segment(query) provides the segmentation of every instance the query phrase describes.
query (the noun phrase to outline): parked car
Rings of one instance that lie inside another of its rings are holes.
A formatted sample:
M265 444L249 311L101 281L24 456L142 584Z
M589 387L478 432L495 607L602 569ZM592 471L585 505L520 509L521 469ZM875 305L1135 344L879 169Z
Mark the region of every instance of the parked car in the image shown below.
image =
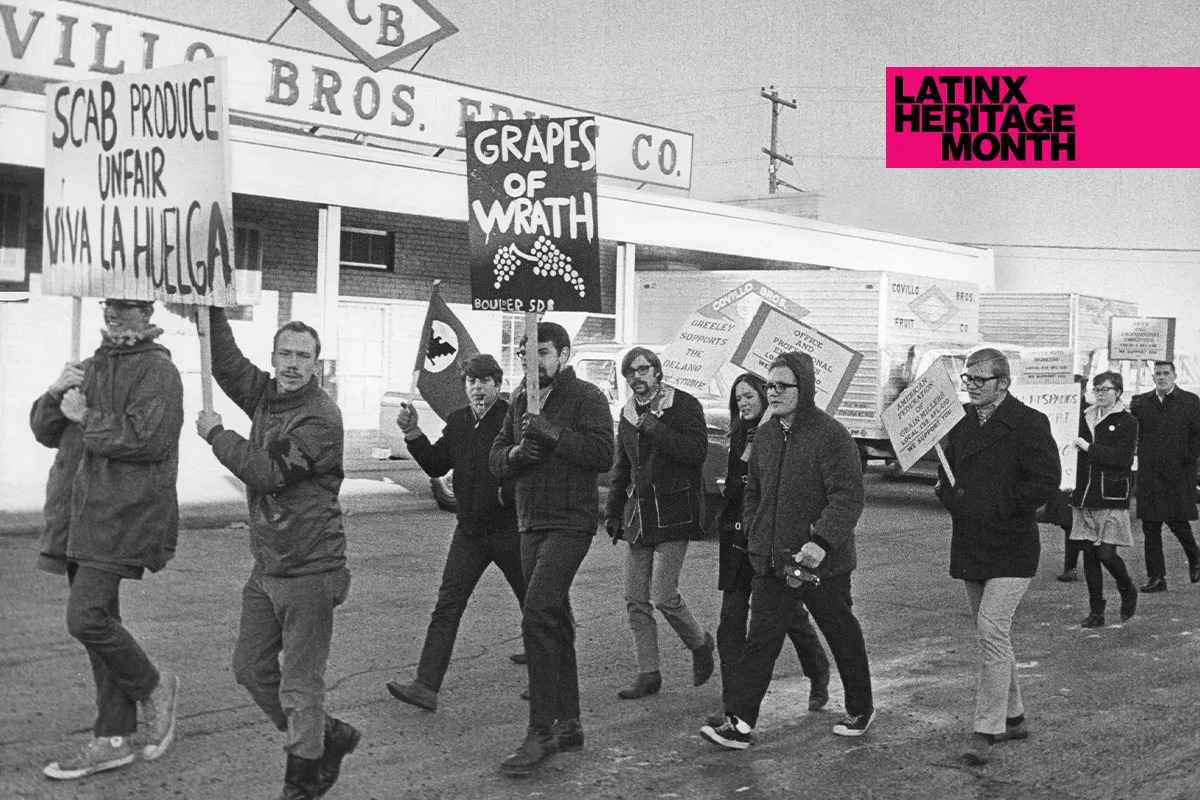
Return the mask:
M708 435L708 453L703 470L704 489L706 498L706 516L710 521L719 510L728 451L727 433L729 421L728 388L712 385L709 393L698 397L704 409ZM598 386L608 399L615 432L621 411L629 396L628 383L619 375L620 361L632 345L604 344L586 344L573 348L570 363L579 377ZM389 392L384 393L380 407L378 449L381 458L400 459L410 458L401 433L395 421L401 403L411 400L408 392ZM448 511L456 511L452 472L443 477L430 480L431 491L439 507ZM439 438L444 423L419 396L413 401L418 411L421 428L433 442ZM601 485L608 486L608 473L601 476ZM668 374L665 382L671 382Z

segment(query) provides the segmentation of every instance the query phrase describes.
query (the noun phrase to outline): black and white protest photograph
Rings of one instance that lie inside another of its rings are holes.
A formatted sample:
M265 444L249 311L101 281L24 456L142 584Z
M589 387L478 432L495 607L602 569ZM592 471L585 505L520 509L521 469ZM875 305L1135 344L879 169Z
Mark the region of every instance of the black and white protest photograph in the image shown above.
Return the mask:
M454 0L0 0L0 797L27 800L828 798L1010 800L1199 798L1200 567L1200 17L1175 3L866 2L485 4Z

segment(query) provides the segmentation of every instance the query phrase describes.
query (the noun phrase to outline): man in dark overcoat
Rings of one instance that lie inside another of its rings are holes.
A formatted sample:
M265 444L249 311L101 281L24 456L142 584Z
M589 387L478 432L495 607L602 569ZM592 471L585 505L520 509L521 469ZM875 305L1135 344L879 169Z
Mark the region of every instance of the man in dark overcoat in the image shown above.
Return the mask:
M1179 541L1187 556L1191 583L1200 582L1200 553L1189 522L1198 518L1196 498L1197 459L1200 455L1200 397L1176 386L1176 374L1173 362L1159 361L1154 364L1153 377L1156 389L1133 397L1129 409L1139 422L1137 501L1137 516L1142 522L1147 582L1140 590L1148 594L1167 590L1165 562L1161 532L1164 521Z
M973 732L961 757L971 765L987 764L993 743L1028 736L1010 633L1013 616L1037 568L1041 548L1035 511L1058 494L1062 467L1047 417L1008 393L1011 380L1008 360L1000 351L986 347L970 355L961 379L969 397L965 415L945 438L945 456L953 477L942 467L935 492L952 517L950 576L963 580L977 635L980 650Z

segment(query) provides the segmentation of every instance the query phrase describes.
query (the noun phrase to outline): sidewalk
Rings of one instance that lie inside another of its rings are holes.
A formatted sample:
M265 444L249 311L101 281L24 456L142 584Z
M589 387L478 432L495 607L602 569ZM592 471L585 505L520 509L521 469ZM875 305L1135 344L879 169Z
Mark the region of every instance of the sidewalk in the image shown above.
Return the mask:
M370 445L374 440L374 433L347 432L344 461L345 477L340 494L344 514L376 513L396 510L400 505L428 499L428 481L413 462L372 459ZM185 473L182 467L178 490L181 528L187 529L224 527L247 521L247 509L243 484L224 469ZM0 536L38 535L44 524L42 512L47 474L30 470L27 474L0 476Z

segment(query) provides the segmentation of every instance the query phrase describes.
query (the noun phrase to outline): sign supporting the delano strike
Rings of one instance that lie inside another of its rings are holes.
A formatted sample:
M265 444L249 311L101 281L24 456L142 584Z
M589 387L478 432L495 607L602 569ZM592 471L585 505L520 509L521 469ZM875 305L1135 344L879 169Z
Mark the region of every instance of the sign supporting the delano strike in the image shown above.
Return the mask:
M946 359L939 359L899 395L896 401L882 412L882 419L902 470L907 471L944 437L965 414L954 383L946 367Z
M235 296L233 225L225 70L222 60L207 59L148 72L114 75L95 80L50 85L46 88L47 110L43 232L43 290L48 294L166 301L179 305L229 306L254 300Z
M839 406L864 355L840 342L764 303L759 308L731 359L734 364L759 375L766 375L772 361L780 354L790 351L801 351L811 356L814 364L816 388L815 399L817 407L833 414Z
M467 123L468 235L473 309L519 313L555 311L601 312L599 249L596 198L596 123L592 117Z
M1115 361L1127 360L1164 361L1174 361L1174 347L1176 319L1169 317L1121 317L1115 316L1110 319L1109 352L1109 359Z
M741 341L758 308L764 304L770 304L798 319L808 314L808 310L757 280L749 280L699 308L690 315L662 355L664 374L669 375L671 384L695 393L705 393L710 381L730 360L733 351Z

